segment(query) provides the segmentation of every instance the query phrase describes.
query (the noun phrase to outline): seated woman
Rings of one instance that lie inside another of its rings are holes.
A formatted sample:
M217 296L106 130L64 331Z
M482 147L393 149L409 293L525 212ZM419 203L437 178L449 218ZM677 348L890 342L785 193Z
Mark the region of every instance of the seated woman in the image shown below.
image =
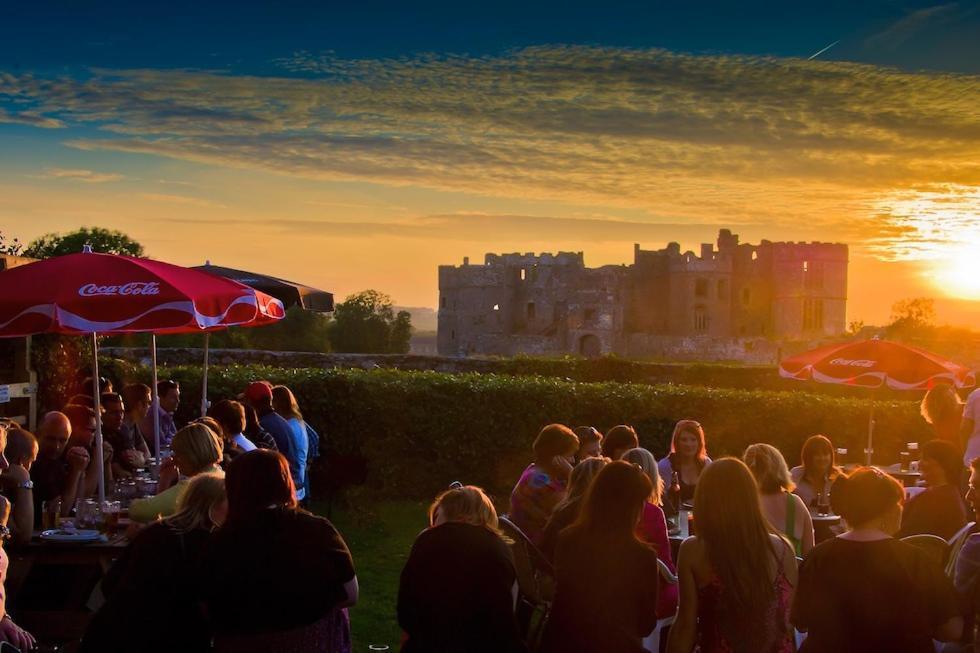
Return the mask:
M579 426L572 430L579 439L579 448L575 456L576 463L591 457L598 457L602 456L602 452L601 448L603 436L598 430L591 426Z
M638 438L635 430L632 426L626 425L618 425L609 429L602 440L601 449L601 455L612 460L619 460L625 452L639 446Z
M198 474L219 471L223 453L222 439L212 429L202 423L192 423L179 430L174 437L172 442L173 458L161 467L159 484L160 490L156 496L132 501L129 510L130 518L136 522L148 523L158 518L173 515L176 511L179 496L183 491L190 479Z
M102 582L102 591L107 600L90 621L81 645L81 652L129 652L136 647L144 651L210 651L210 628L197 600L200 557L212 531L223 523L228 510L223 472L198 474L187 483L174 515L142 529L107 573Z
M689 653L697 648L702 653L719 653L731 651L749 651L761 653L791 653L794 649L793 633L788 621L793 589L797 580L796 559L788 542L773 530L760 509L756 482L745 464L734 458L724 458L706 466L695 493L694 512L697 517L697 534L682 542L678 558L680 596L678 613L669 635L668 653Z
M228 519L212 537L203 556L201 586L203 600L215 634L213 649L219 653L326 651L341 653L350 652L350 630L345 607L356 604L359 592L350 552L342 537L328 520L299 510L287 460L277 452L260 449L239 455L227 469Z
M945 440L932 440L923 445L919 469L926 488L906 503L898 538L918 534L932 534L948 540L967 523L967 511L958 489L958 484L963 473L961 454L955 446Z
M603 467L594 480L578 520L560 535L555 557L556 594L540 650L544 653L609 653L644 653L640 641L655 628L659 577L657 555L653 548L637 537L636 526L653 488L649 479L637 466L621 461L613 461Z
M517 580L511 550L498 529L498 520L493 504L479 487L466 486L448 490L439 495L429 509L430 526L417 537L401 575L397 603L398 621L407 638L401 649L402 653L465 651L476 653L527 653L514 614L513 589Z
M656 458L647 449L638 448L627 451L623 457L624 461L639 466L651 481L653 491L644 506L637 532L643 540L652 545L657 552L659 559L663 561L672 572L676 572L672 556L667 524L662 505L664 484L659 475ZM677 607L678 589L676 584L663 584L659 596L657 614L658 618L664 618L674 614Z
M811 513L817 510L819 497L823 495L827 495L827 503L830 503L829 497L837 480L844 477L843 470L836 465L835 450L830 440L826 436L818 434L810 437L806 440L802 448L801 459L802 464L791 469L790 476L795 486L792 492L801 498Z
M920 407L920 412L925 421L930 424L937 439L946 441L958 448L961 448L960 432L964 408L964 404L954 388L948 384L942 383L930 389L923 398ZM958 479L954 483L959 483Z
M769 522L788 539L798 557L806 556L814 545L814 532L812 519L802 499L791 492L794 488L786 462L781 453L774 447L768 444L760 443L748 446L744 454L743 459L755 478L758 485L762 510Z
M712 461L706 454L705 436L701 425L693 420L681 420L675 426L671 440L671 447L669 455L658 462L658 470L665 484L672 484L674 472L678 474L679 497L680 503L687 503L693 500L696 486L702 470ZM672 505L668 502L665 508L669 515L677 514L679 505Z
M509 518L536 546L540 546L545 526L555 507L565 496L566 486L579 443L577 436L566 426L552 423L542 429L533 444L535 460L523 472L511 494Z
M549 560L553 560L555 550L560 532L572 524L578 518L585 495L593 480L600 470L610 461L603 457L592 457L579 462L573 469L570 476L567 493L563 500L557 505L548 521L543 534L540 548L542 552Z
M952 583L926 551L891 537L901 520L904 490L896 480L876 469L864 467L857 470L842 484L834 502L851 530L816 547L802 564L799 584L792 611L792 624L808 634L800 653L839 653L853 651L902 651L908 653L933 653L933 640L954 641L959 639L964 626Z

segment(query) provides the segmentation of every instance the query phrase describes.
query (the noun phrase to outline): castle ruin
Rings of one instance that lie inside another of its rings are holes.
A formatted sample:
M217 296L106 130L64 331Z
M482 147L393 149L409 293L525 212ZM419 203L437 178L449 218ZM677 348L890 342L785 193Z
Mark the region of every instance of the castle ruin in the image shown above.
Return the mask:
M845 331L848 249L846 244L762 241L759 245L742 244L729 229L720 230L716 246L702 243L700 254L682 251L676 242L654 251L634 246L634 264L586 268L583 253L486 255L484 265L439 266L438 352L443 356L471 355L562 354L644 356L666 355L678 342L747 342L755 338L770 341L813 339L838 335Z

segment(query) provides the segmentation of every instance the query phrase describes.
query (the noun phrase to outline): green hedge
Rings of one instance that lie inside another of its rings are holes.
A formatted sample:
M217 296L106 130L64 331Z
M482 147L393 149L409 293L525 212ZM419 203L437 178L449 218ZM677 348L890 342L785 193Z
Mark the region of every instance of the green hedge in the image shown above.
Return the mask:
M300 369L231 366L210 368L209 385L211 401L236 395L252 380L263 379L292 387L309 422L328 438L331 450L364 456L368 464L368 485L392 495L426 498L455 480L479 484L498 494L507 492L531 457L531 443L541 426L554 421L571 425L592 424L603 430L621 422L635 425L641 440L658 458L665 454L673 423L680 418L697 418L705 427L710 455L740 454L748 444L764 440L781 448L791 465L797 464L801 443L812 433L825 433L839 446L847 446L855 460L860 454L867 429L869 402L800 393L735 390L687 386L573 382L554 378L424 372ZM877 453L881 462L896 462L903 442L928 439L929 433L913 402L878 402ZM195 366L165 369L159 377L180 380L183 396L180 418L190 419L199 406L201 369ZM149 371L119 363L110 367L119 378L148 380Z

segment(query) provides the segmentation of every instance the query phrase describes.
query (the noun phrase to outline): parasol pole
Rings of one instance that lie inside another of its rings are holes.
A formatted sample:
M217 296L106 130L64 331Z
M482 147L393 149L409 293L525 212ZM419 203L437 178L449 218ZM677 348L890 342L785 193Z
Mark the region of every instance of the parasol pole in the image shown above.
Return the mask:
M158 386L157 351L156 337L155 333L151 333L152 384L151 388L152 396L152 404L154 439L155 448L154 453L157 460L157 473L162 462L160 459L161 446L160 439L160 424Z
M868 429L868 433L867 446L865 450L866 456L866 465L871 467L873 450L873 437L875 422L874 416L875 414L875 406L873 396L872 398L870 406Z
M208 407L207 392L208 394L208 375L209 353L209 338L210 334L207 332L205 333L204 348L203 377L202 384L201 411L201 416L203 417L207 415Z
M97 334L93 331L92 336L92 374L94 409L96 422L94 456L98 457L98 497L100 509L105 501L105 491L103 439L101 409L101 396L99 384L98 351Z

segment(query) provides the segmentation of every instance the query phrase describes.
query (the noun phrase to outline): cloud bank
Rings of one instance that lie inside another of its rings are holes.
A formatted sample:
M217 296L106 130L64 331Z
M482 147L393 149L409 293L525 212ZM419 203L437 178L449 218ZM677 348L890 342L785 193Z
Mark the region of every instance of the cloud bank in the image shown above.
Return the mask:
M358 61L304 53L279 61L283 75L259 77L195 70L95 70L83 78L0 74L0 106L55 123L95 125L103 136L71 140L75 148L143 153L323 180L356 180L514 198L533 198L612 206L639 207L666 221L770 222L836 225L867 214L868 198L898 188L936 184L980 185L980 77L904 72L860 64L735 56L698 56L655 50L555 46L528 48L493 57L433 56Z

